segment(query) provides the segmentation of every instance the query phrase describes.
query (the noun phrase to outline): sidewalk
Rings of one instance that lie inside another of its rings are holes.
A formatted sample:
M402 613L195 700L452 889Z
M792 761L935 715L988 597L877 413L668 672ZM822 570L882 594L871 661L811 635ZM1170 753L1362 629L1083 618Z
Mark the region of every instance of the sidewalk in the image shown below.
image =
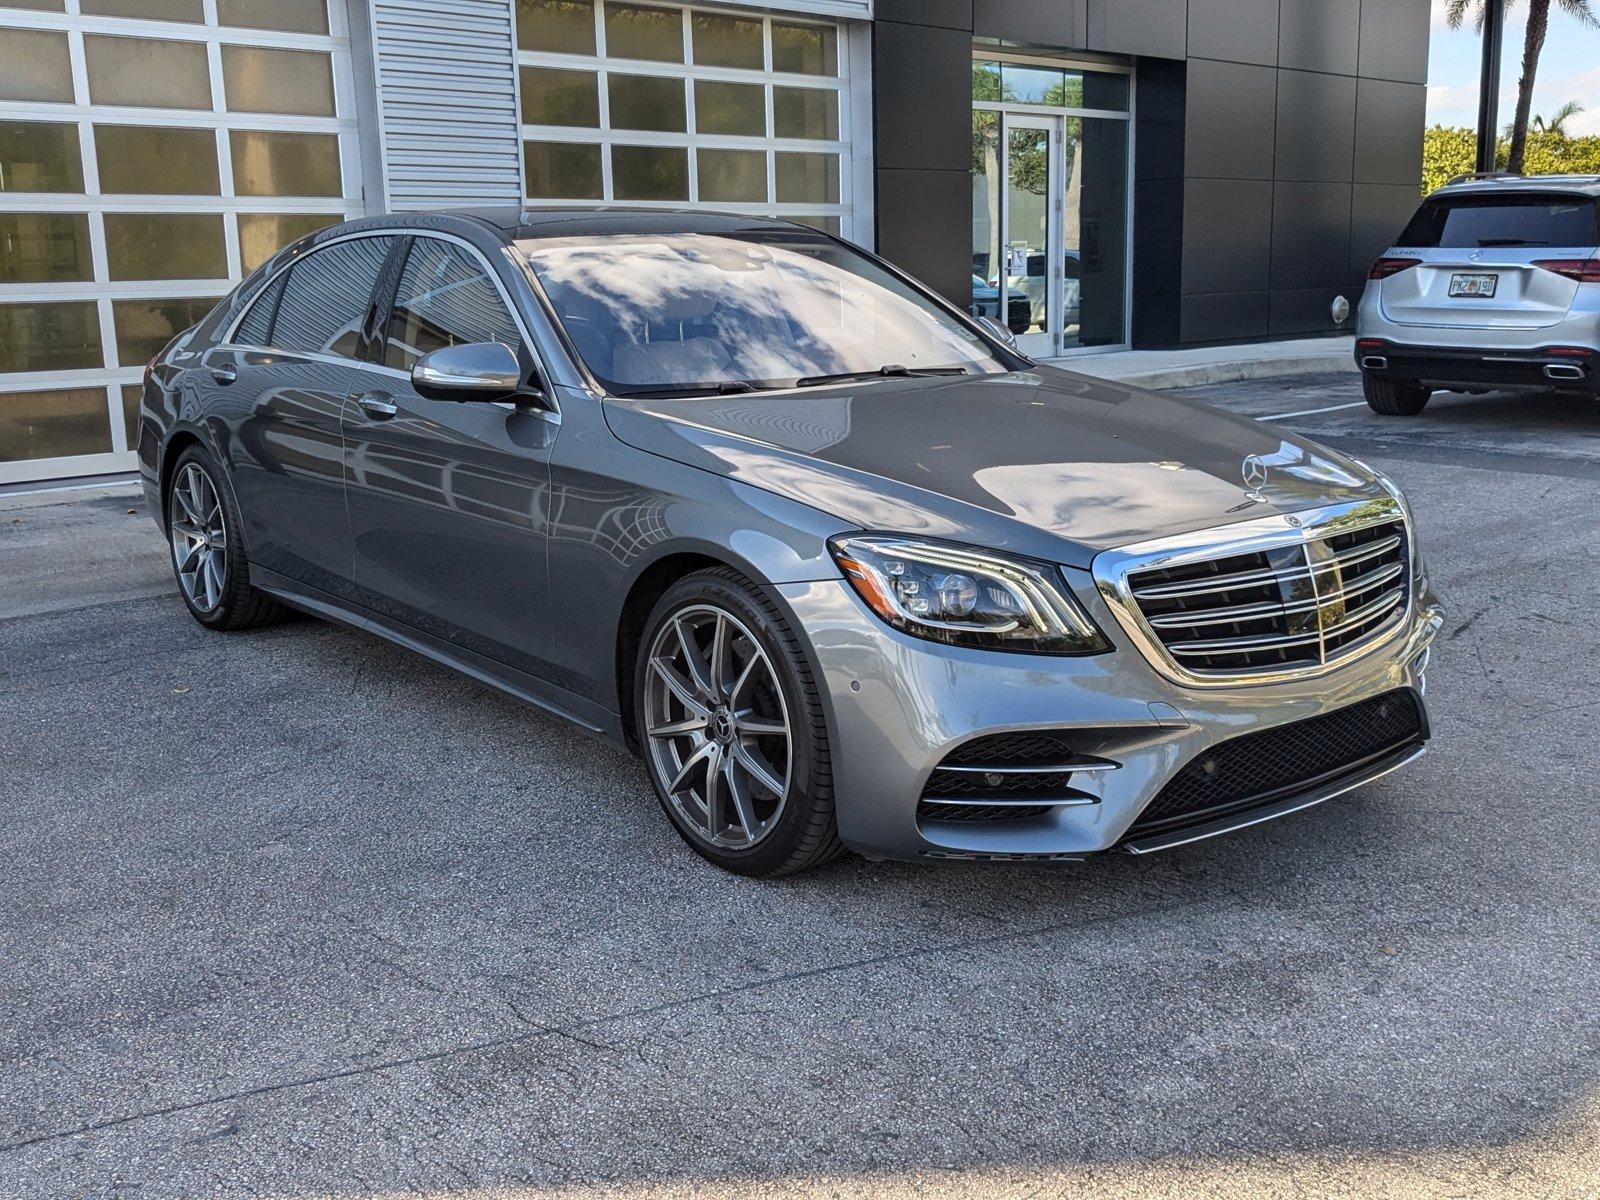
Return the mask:
M1354 372L1353 337L1317 338L1172 350L1133 350L1046 360L1052 365L1083 374L1149 388L1176 388L1241 380L1339 372Z

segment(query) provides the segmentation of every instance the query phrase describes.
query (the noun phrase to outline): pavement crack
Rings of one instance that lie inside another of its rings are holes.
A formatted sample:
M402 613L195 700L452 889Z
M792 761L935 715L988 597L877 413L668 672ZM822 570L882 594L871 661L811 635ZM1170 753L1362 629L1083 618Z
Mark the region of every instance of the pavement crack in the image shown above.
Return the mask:
M46 1144L218 1105L250 1100L308 1087L443 1061L451 1058L511 1047L553 1036L573 1040L598 1049L613 1049L581 1038L580 1033L610 1023L652 1016L716 1000L830 975L1030 939L1069 930L1149 917L1185 906L1179 902L1171 901L1128 911L1087 918L1060 921L948 943L922 946L820 965L560 1025L531 1024L527 1032L462 1044L409 1056L242 1089L223 1094L177 1102L0 1144L0 1155Z
M175 1103L35 1136L0 1145L0 1153L7 1153L67 1138L108 1130L145 1120L174 1115L207 1107L261 1097L304 1087L437 1061L461 1054L497 1048L541 1035L533 1034L492 1039L312 1076L303 1077L236 1091L216 1096Z

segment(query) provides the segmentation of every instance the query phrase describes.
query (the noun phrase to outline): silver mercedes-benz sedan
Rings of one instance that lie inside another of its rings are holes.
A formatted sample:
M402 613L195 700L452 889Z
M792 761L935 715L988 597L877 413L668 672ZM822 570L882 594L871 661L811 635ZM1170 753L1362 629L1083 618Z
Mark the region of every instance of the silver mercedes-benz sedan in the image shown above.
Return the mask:
M1420 754L1429 731L1422 698L1430 643L1441 623L1405 500L1388 480L1358 462L1274 429L1181 400L1037 365L1015 352L1002 329L974 320L880 260L808 227L739 215L575 209L417 214L344 223L287 247L149 365L140 414L140 470L188 611L213 631L256 627L296 609L347 623L407 646L640 753L666 816L694 850L729 870L768 877L818 864L849 848L870 857L1050 861L1171 847L1302 809L1376 778Z

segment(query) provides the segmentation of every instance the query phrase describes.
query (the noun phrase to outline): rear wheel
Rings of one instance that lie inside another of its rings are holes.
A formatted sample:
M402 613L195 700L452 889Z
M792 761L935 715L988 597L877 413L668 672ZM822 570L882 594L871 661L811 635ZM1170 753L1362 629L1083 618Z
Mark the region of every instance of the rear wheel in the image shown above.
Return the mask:
M213 459L196 445L182 451L170 479L164 503L173 568L179 591L192 616L203 625L216 630L239 630L273 623L289 616L289 610L250 584L237 507Z
M1386 416L1415 415L1421 412L1431 397L1432 389L1422 383L1411 381L1390 379L1371 375L1363 375L1363 386L1365 398L1371 410Z
M818 692L800 645L775 604L762 590L732 570L716 569L690 574L667 591L648 620L635 665L635 713L638 738L660 803L680 835L703 857L729 871L755 877L780 876L824 863L844 851L836 830L827 734Z

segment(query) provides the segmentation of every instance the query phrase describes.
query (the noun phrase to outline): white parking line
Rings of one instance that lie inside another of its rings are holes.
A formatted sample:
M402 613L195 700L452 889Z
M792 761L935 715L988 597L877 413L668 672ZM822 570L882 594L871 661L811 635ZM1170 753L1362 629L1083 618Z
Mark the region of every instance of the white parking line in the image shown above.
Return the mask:
M1366 401L1361 401L1287 413L1279 414L1257 418L1262 421L1274 421L1309 415L1324 413L1365 406Z

